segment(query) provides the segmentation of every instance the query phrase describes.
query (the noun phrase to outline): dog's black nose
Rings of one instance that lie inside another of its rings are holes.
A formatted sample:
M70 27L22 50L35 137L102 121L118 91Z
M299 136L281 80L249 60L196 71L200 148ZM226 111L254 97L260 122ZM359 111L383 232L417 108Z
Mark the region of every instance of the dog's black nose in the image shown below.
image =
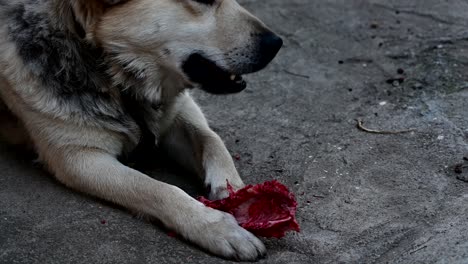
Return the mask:
M275 34L271 32L266 32L259 35L258 49L257 58L257 62L254 68L254 72L255 71L262 69L268 65L275 57L283 45L283 41L280 37Z
M275 34L271 32L266 32L268 33L263 33L261 36L260 45L262 52L266 58L270 60L271 61L276 55L281 48L283 44L283 40L278 36Z

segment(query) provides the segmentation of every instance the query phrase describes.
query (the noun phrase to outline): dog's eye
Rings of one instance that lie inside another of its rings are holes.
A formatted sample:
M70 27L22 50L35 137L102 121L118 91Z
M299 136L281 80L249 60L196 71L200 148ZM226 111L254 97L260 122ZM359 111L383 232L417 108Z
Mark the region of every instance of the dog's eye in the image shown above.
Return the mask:
M214 4L215 0L193 0L193 1L204 4L209 5L210 5Z

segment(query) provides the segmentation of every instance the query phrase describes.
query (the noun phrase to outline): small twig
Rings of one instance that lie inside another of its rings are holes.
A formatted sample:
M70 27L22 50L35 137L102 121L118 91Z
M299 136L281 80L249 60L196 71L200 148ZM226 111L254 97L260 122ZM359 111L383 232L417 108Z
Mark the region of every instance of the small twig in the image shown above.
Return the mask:
M310 79L310 76L306 75L304 75L288 71L289 70L283 70L284 72L290 75L303 78L308 79Z
M362 131L369 133L378 134L400 134L414 132L414 129L405 130L395 131L383 131L370 129L363 126L363 124L362 120L358 119L356 119L357 123L357 128Z
M428 247L427 245L423 245L425 246L420 247L409 252L409 254L413 254L419 251Z
M317 195L313 195L314 198L322 198L320 199L327 198L325 196Z

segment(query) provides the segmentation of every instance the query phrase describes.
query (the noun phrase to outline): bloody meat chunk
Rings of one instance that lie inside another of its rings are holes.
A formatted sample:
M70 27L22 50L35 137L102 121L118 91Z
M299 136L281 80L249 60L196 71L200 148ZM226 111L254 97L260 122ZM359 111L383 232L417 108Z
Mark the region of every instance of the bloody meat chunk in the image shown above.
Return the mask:
M279 238L284 237L287 231L301 231L295 217L297 206L294 194L290 193L287 187L275 180L256 185L250 185L238 191L234 191L232 187L228 184L229 197L221 200L211 201L203 197L199 199L206 206L232 214L241 226L256 235L264 237L272 237Z

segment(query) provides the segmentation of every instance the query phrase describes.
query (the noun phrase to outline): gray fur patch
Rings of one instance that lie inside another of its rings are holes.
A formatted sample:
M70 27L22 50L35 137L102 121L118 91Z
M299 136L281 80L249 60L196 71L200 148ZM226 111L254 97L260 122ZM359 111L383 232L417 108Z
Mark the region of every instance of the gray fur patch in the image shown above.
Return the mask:
M43 84L37 91L38 96L46 94L48 98L52 98L58 102L59 108L57 112L70 116L60 118L76 117L82 121L127 134L133 141L137 141L138 129L134 121L126 112L121 102L119 92L111 92L111 80L107 73L106 56L101 49L87 42L76 34L70 31L56 27L51 21L50 14L38 10L42 8L34 8L34 5L47 5L47 0L37 1L33 0L11 6L7 11L9 34L10 39L16 44L19 57L23 60L25 67Z

